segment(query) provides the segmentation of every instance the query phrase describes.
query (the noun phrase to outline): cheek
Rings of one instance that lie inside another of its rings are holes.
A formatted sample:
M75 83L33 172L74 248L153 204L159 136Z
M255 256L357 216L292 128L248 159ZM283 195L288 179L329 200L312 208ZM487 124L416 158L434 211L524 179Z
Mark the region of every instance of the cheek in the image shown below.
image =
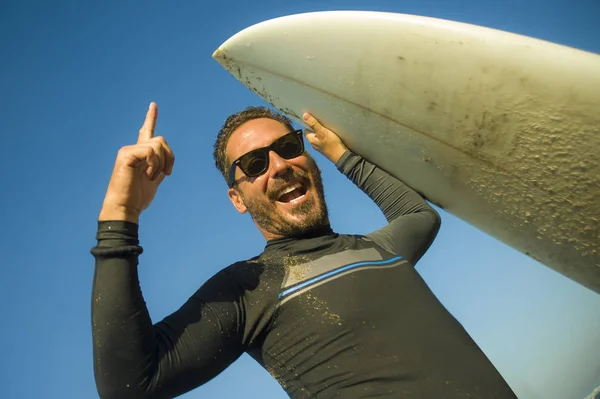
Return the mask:
M288 161L290 164L304 171L309 172L311 169L311 163L312 165L311 159L306 156L307 155L303 155L301 156Z
M267 190L269 177L268 176L268 172L267 172L262 175L255 178L253 182L252 181L253 190L257 193L265 193Z
M303 158L302 156L301 167L302 169L311 175L313 179L319 176L314 176L316 175L320 175L321 171L318 166L314 159L304 156Z
M268 183L268 179L266 175L262 175L244 183L244 197L252 201L262 201L266 195L267 191Z

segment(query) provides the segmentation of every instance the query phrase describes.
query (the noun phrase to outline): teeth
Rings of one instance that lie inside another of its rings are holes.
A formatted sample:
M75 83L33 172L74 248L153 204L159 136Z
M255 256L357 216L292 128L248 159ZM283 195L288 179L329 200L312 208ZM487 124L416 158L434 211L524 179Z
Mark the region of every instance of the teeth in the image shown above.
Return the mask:
M300 188L301 186L300 184L296 184L296 185L291 186L282 191L279 196L280 197L295 190L296 189Z

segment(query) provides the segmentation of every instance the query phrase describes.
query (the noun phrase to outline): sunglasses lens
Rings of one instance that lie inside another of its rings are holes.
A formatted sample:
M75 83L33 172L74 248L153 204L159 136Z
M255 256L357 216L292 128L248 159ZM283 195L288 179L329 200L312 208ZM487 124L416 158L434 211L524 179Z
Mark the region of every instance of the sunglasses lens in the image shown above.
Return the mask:
M298 134L294 133L282 137L273 144L274 149L278 155L285 159L289 159L294 158L302 154L303 150L304 151L302 139Z
M266 151L254 151L247 154L240 159L240 167L247 176L252 177L259 175L265 171L267 166L268 160Z
M269 152L271 149L284 159L291 159L300 156L304 150L303 140L300 131L296 131L288 134L278 139L269 147L257 149L246 154L239 158L239 168L249 177L255 177L260 175L268 169L269 161Z

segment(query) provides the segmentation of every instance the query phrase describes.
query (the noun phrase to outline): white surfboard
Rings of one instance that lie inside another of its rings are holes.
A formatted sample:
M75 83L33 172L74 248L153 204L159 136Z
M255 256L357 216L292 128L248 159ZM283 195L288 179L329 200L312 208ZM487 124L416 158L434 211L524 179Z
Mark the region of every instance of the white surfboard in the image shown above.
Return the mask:
M430 201L508 245L600 294L600 79L600 56L560 45L492 29L432 18L377 12L337 11L291 15L257 24L234 35L216 50L213 57L230 73L259 96L300 123L302 112L309 111L341 136L348 147L407 183Z

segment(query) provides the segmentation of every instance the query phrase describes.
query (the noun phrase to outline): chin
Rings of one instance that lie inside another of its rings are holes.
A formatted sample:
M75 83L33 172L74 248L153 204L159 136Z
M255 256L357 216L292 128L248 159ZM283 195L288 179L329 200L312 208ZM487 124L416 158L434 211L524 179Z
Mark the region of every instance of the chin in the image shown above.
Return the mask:
M302 214L294 217L288 218L288 223L293 226L295 226L298 230L306 233L314 230L318 230L323 228L329 226L329 222L326 211L325 213L322 207L318 207L312 204L309 211Z

